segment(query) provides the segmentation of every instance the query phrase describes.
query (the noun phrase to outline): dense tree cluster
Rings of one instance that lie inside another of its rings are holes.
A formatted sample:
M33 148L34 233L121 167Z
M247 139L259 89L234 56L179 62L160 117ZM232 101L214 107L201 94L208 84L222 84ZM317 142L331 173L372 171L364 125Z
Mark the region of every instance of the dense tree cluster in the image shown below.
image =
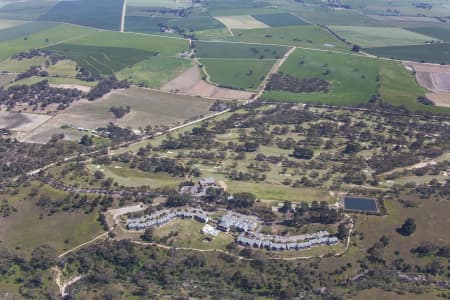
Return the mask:
M125 89L129 87L129 83L125 80L119 81L113 76L111 76L111 77L103 79L101 79L97 85L91 89L91 90L87 95L87 99L92 101L93 100L100 98L114 89Z
M51 104L60 104L59 109L63 109L71 103L80 99L84 96L84 93L76 89L67 89L50 87L49 82L46 80L30 85L19 85L10 87L6 90L0 87L0 104L13 108L16 104L23 103L34 106L34 109L43 108Z
M277 90L286 91L295 93L329 92L329 82L323 79L317 78L308 78L300 79L287 74L278 73L272 75L267 85L267 90Z
M131 110L130 106L125 106L127 107L121 106L113 106L109 109L112 114L113 114L115 118L119 119L121 118L130 112Z

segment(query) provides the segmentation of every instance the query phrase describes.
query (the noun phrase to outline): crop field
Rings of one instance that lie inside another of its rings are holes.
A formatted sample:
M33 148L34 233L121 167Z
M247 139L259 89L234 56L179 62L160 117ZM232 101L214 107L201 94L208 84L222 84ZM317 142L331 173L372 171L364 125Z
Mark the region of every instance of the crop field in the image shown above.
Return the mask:
M330 83L330 93L294 93L283 91L265 91L263 98L267 100L278 100L300 102L316 102L330 104L354 104L367 102L376 92L376 79L379 69L377 60L355 55L331 53L327 52L319 52L297 49L288 59L279 71L297 78L322 78Z
M23 1L11 1L5 5L0 6L0 18L14 19L21 20L36 20L41 16L47 13L56 2L52 0L27 0Z
M182 0L128 0L127 3L128 6L145 7L160 7L176 9L177 8L185 8L189 6L190 1Z
M125 79L139 86L158 89L171 80L192 66L191 61L185 59L170 57L151 57L136 64L130 67L123 69L115 74L119 80Z
M155 36L149 36L131 33L124 33L108 31L95 31L95 33L69 41L72 44L95 47L120 47L131 48L151 52L155 52L162 56L174 56L181 52L188 50L188 41L180 38L174 38Z
M374 26L381 25L382 23L366 15L356 11L352 10L329 10L321 8L316 6L302 5L296 5L289 11L293 14L297 16L314 24L331 25L356 26Z
M221 59L202 59L201 62L210 76L209 80L212 82L224 87L228 87L238 89L256 90L275 62L275 60L271 60L247 59L249 60L229 59L225 60Z
M259 21L252 16L250 15L239 15L237 16L224 16L216 17L216 19L223 23L225 26L231 29L247 29L266 28L269 26Z
M349 49L349 46L337 39L324 29L316 26L289 26L287 27L276 27L265 29L241 30L234 30L234 40L243 42L256 43L272 44L290 46L295 46L309 48L314 48L336 50L340 50L340 51Z
M439 39L448 42L450 42L450 27L446 28L438 27L414 27L412 28L408 28L409 31L412 31L421 34L434 37L435 39Z
M44 15L40 17L40 20L50 21L63 22L104 29L119 30L122 10L123 5L123 1L119 0L97 0L93 2L88 0L81 0L77 1L63 1L59 2L54 6Z
M198 66L193 66L163 86L162 86L161 90L166 92L179 93L185 95L204 97L210 98L231 100L247 100L251 98L253 94L252 92L231 89L219 87L208 83L202 79L202 76Z
M171 27L177 27L182 29L187 32L196 31L215 29L219 29L224 28L223 24L214 18L209 16L190 16L185 18L173 18L168 20L168 25Z
M89 46L69 44L61 44L47 48L50 50L58 54L69 58L77 62L78 65L88 70L94 74L98 74L109 75L139 62L150 57L157 55L157 52L150 52L142 50L130 48L108 47Z
M331 29L341 37L346 39L348 41L363 47L369 47L398 46L408 45L423 44L434 39L429 36L409 31L401 28L385 27L373 27L351 26L330 26Z
M95 30L73 25L61 24L63 25L52 26L51 28L34 33L10 40L2 40L0 43L0 62L19 52L29 50L35 48L41 48L46 47L69 40L73 40L77 38L91 34L97 30Z
M220 58L235 59L237 58L242 59L246 58L251 59L277 59L283 57L288 50L286 47L278 46L234 43L212 42L206 42L200 41L194 43L196 54L199 58Z
M161 25L163 25L172 28L178 28L187 32L216 29L224 28L223 24L209 16L200 16L178 17L145 16L127 16L126 18L125 25L126 31L131 32L152 33L156 33L166 35L170 35L170 33L161 32Z
M125 31L129 32L148 33L156 33L160 34L160 24L167 24L170 18L163 17L159 17L131 16L127 16L125 22Z
M21 25L16 26L12 28L4 29L0 29L0 42L8 40L11 40L19 38L23 38L34 33L48 29L57 25L57 23L45 22L28 22Z
M130 127L137 130L140 127L144 128L148 125L154 126L173 125L209 112L209 107L213 104L213 100L205 99L194 97L173 95L139 88L132 88L125 90L116 90L100 99L95 101L79 100L66 110L58 114L46 123L26 136L27 141L40 142L46 142L54 133L67 133L66 138L78 138L78 135L69 130L61 129L63 125L93 129L104 126L111 122L115 123L123 127ZM131 111L120 119L115 119L113 115L109 110L113 106L130 106Z
M7 59L1 62L0 63L0 71L6 71L14 73L19 73L27 71L31 66L43 66L44 64L46 59L43 57L36 57L29 59L15 60L11 59Z
M443 44L412 45L410 46L397 46L389 47L369 48L364 50L374 55L395 59L412 61L419 62L427 62L441 64L450 64L450 44L441 43Z
M310 24L291 14L287 13L274 13L272 14L265 14L253 15L254 18L259 21L271 27L286 26L308 25Z

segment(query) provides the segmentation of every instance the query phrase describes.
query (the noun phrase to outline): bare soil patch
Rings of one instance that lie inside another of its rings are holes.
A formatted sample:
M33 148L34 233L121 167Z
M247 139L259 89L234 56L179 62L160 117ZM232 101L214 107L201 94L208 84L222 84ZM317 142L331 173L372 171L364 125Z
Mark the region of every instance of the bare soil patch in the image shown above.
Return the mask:
M434 102L436 106L449 107L450 107L450 93L442 92L437 92L433 93L428 93L426 94L427 98Z
M71 89L77 89L81 91L86 93L90 92L91 88L92 87L78 85L74 84L50 84L50 87L58 88Z
M52 116L45 115L39 114L19 113L0 111L0 128L7 128L13 131L23 132L26 133L31 131L42 124L48 121Z
M163 86L161 90L165 92L177 93L186 95L203 97L208 98L227 99L246 100L251 99L254 94L249 92L217 87L202 80L200 72L197 66L194 66Z
M427 64L413 63L406 64L411 67L415 70L418 83L422 86L432 91L437 92L450 92L450 66L444 66Z

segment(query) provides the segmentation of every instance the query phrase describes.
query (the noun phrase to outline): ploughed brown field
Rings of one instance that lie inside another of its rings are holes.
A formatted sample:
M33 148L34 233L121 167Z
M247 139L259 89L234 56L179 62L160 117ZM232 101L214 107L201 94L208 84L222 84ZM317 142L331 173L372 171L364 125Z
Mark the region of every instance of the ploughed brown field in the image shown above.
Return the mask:
M202 80L200 72L197 66L194 66L163 86L160 91L184 94L182 95L198 96L208 98L227 99L246 100L250 99L254 94L250 92L217 87Z

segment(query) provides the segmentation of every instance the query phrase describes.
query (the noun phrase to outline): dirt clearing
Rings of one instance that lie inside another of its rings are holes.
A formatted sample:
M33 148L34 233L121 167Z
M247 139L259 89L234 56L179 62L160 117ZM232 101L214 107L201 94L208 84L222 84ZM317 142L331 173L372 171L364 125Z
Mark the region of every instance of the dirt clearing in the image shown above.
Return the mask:
M268 28L269 26L264 23L260 22L250 15L241 15L239 16L223 16L215 17L217 20L224 24L227 28L234 29L249 29Z
M51 116L39 114L21 113L14 113L10 112L0 111L0 128L7 128L13 131L24 132L29 132L44 123L53 117Z
M406 65L411 67L415 70L418 83L422 86L432 91L437 92L446 92L450 93L450 66L444 66L427 64L413 63L409 63Z
M446 107L450 107L450 93L440 92L436 92L434 93L428 93L426 94L427 98L434 102L435 105L438 106Z
M217 87L202 80L198 66L194 66L183 73L162 87L161 90L165 92L179 93L184 95L197 96L208 98L221 99L226 99L247 100L251 99L254 94L249 92Z

